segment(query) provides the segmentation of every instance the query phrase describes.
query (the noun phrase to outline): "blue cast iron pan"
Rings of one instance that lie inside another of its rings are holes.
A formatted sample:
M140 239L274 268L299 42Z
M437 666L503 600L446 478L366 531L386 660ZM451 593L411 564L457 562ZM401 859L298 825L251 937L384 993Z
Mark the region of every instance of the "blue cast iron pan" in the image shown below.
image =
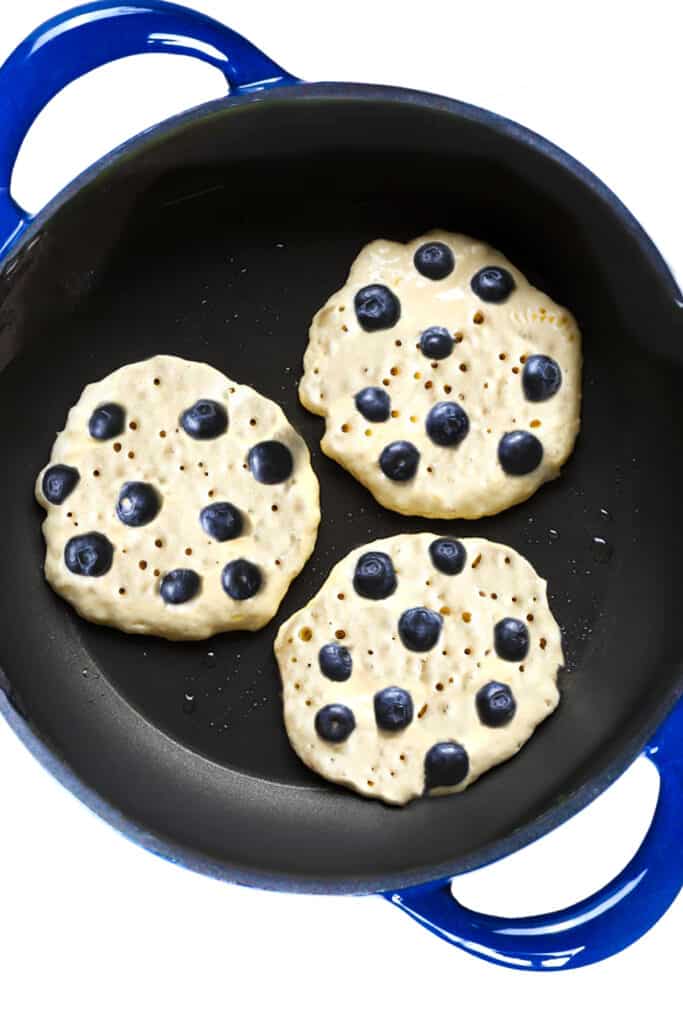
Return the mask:
M682 771L683 728L680 582L682 574L683 302L670 272L640 226L607 188L573 159L523 127L456 101L395 88L301 83L233 31L192 11L153 0L124 5L89 4L44 24L0 68L0 435L3 445L0 616L3 715L45 765L87 804L137 842L188 867L231 881L296 891L381 894L446 940L481 957L527 970L573 967L603 958L641 936L672 902L683 879ZM575 454L560 478L523 505L479 524L434 524L435 531L481 534L516 547L551 581L551 604L564 629L568 662L559 709L518 756L455 798L418 801L399 811L327 785L297 762L283 731L272 642L276 626L314 593L332 565L355 544L424 524L386 511L318 449L322 423L299 406L295 387L311 315L340 283L360 246L379 235L405 240L435 225L483 237L501 249L541 287L576 313L584 333L586 365L582 432ZM223 635L206 644L180 645L120 634L82 622L42 581L43 544L31 488L67 410L87 382L159 351L207 361L277 400L310 445L322 488L323 520L317 550L270 627L254 635ZM9 197L10 174L23 136L44 104L72 79L112 59L143 52L190 54L222 70L231 93L142 134L93 166L33 219ZM449 878L510 853L563 822L604 789L643 750L662 775L659 802L651 830L632 863L602 892L565 912L513 922L469 912L450 898Z

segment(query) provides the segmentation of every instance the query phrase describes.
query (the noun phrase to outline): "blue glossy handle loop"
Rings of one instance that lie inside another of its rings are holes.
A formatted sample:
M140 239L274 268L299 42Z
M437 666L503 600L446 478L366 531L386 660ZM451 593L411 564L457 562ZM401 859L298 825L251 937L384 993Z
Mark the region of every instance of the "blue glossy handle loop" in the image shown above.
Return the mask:
M99 0L70 10L44 23L23 41L0 68L0 256L15 242L30 218L10 197L11 175L21 144L34 120L46 104L66 85L95 68L122 57L147 53L171 53L195 57L217 68L224 74L232 93L253 92L296 80L239 34L209 17L184 7L158 0L117 4L107 0Z
M643 753L655 763L660 775L660 789L657 807L649 830L639 849L627 867L597 894L567 909L553 913L520 919L501 918L472 911L464 907L453 898L448 880L385 894L388 899L441 938L470 953L493 963L524 970L555 970L579 967L602 960L620 951L644 935L661 917L675 900L683 883L683 700L680 701Z

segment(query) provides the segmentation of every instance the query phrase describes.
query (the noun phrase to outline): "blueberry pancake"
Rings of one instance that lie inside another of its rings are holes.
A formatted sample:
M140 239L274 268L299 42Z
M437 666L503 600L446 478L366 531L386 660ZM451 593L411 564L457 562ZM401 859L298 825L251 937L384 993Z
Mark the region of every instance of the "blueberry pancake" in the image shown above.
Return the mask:
M581 337L571 314L533 286L501 253L467 236L435 231L406 244L380 240L365 246L353 264L347 282L312 319L299 394L304 407L326 419L322 450L347 469L370 490L380 504L399 513L437 518L476 518L493 514L528 498L544 482L556 476L572 450L580 426Z
M316 596L281 627L274 645L283 685L284 719L291 745L306 765L326 778L388 803L403 804L420 795L444 795L464 789L488 769L514 755L558 704L557 674L563 663L560 630L547 604L546 585L526 560L511 548L481 539L460 540L425 533L390 537L356 549L338 563Z
M279 406L250 388L237 384L209 365L169 356L160 356L122 368L86 387L54 443L49 464L37 477L35 495L47 514L42 527L46 545L45 576L52 587L86 619L135 633L149 633L173 639L201 639L231 629L257 630L273 617L291 581L301 570L313 550L320 516L317 483L305 443L289 424Z

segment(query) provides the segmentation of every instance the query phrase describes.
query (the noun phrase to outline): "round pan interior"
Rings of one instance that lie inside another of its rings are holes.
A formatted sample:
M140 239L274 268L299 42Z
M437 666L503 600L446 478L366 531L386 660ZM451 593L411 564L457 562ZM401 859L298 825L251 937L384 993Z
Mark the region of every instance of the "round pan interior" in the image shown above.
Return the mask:
M392 90L321 85L217 102L163 126L101 163L42 216L0 274L0 428L4 461L4 496L0 537L0 663L9 700L87 798L149 846L200 869L248 883L305 890L360 892L408 884L470 868L522 845L586 803L626 765L681 691L678 582L683 568L680 455L683 434L681 308L673 282L651 245L615 199L568 157L504 121L453 102ZM474 234L502 249L537 285L575 312L583 331L585 359L583 426L576 450L560 478L522 505L480 523L433 522L434 531L487 537L517 547L550 582L550 603L563 628L567 660L560 706L519 755L456 797L423 800L398 810L327 785L300 765L285 739L272 643L278 625L316 591L335 562L353 546L398 532L425 529L425 522L382 510L359 484L319 452L322 422L299 406L296 390L311 315L342 282L360 246L379 236L405 240L434 226ZM129 636L83 622L42 581L41 515L32 498L33 481L82 386L121 365L162 352L208 362L278 401L310 446L322 489L322 522L317 549L271 625L257 634L226 634L196 645ZM194 694L192 715L183 695Z

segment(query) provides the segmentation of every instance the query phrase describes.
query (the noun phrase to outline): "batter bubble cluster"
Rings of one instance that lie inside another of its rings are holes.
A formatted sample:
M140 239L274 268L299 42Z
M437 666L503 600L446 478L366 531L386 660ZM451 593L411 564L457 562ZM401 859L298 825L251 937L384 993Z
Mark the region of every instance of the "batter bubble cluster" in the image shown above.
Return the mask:
M46 573L51 584L87 617L129 630L189 639L230 628L258 628L273 614L289 580L303 565L312 548L319 518L318 490L305 444L286 421L279 407L251 389L235 384L209 366L163 356L124 368L85 390L54 446L51 462L37 479L36 496L48 513L43 527L47 543ZM256 611L238 611L239 606L256 605Z
M433 232L406 245L380 240L365 247L353 264L346 285L314 316L299 394L304 406L327 419L322 449L364 483L381 504L406 514L472 518L492 514L525 499L546 480L555 476L571 451L579 426L581 350L579 330L570 314L533 286L502 254L467 236Z
M337 565L315 598L280 628L275 647L283 682L285 721L290 741L305 763L329 779L388 802L401 803L425 793L438 795L465 787L489 767L513 755L557 704L556 674L563 663L559 629L547 604L545 585L528 562L511 548L485 541L419 534L388 538L349 555Z

